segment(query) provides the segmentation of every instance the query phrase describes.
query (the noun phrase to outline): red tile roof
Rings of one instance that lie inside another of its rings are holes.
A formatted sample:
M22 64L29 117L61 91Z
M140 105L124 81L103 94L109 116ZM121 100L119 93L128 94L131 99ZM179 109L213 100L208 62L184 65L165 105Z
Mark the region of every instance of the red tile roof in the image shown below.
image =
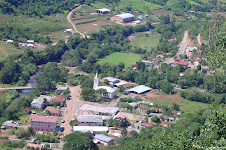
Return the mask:
M167 119L172 118L170 116L166 115L163 116L164 119Z
M124 115L122 114L118 114L114 117L118 118L122 118L123 119L128 118Z
M26 111L28 113L32 110L28 107L27 107L23 110Z
M148 127L152 127L153 125L154 124L146 123L142 123L142 126Z
M161 57L159 58L164 58L164 56L162 55L157 55L156 58Z
M95 115L97 114L93 111L89 110L80 110L79 108L77 115L77 116L82 115Z
M180 62L174 61L173 64L177 64L186 65L190 64L187 62Z
M30 143L28 143L27 146L36 148L37 147L41 148L39 149L44 148L44 146L36 144Z
M61 95L58 95L50 99L51 102L63 102L65 98L65 97Z
M159 125L159 126L164 127L168 126L169 123L162 121Z
M30 119L31 121L42 122L55 122L53 123L57 122L57 117L51 116L45 116L31 115Z
M53 107L51 107L47 106L49 107L45 108L45 110L49 110L50 114L58 114L59 116L60 113L61 112Z

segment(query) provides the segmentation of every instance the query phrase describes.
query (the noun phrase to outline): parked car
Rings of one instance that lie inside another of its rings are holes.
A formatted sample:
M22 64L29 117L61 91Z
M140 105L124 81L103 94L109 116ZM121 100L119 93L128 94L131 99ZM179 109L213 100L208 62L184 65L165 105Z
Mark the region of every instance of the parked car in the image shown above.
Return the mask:
M65 123L65 121L63 120L61 120L61 123Z

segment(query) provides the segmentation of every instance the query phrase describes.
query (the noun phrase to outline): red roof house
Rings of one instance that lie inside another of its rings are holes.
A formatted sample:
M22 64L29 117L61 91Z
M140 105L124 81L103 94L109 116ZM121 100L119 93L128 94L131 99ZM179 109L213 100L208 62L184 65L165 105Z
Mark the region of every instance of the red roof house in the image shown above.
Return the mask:
M150 123L143 123L141 124L143 128L148 127L152 127L154 125Z
M57 117L53 116L45 116L31 115L30 120L30 126L36 131L48 132L52 132L54 128L55 129L56 129L57 123Z
M30 143L29 143L26 145L32 148L33 146L33 148L37 148L38 146L39 149L43 149L44 147L44 146L36 144Z
M64 106L65 97L61 95L58 95L50 99L50 102L60 102L61 103L60 106Z
M45 110L49 110L50 114L50 116L59 116L60 115L60 111L53 107L49 107L49 106L45 108Z

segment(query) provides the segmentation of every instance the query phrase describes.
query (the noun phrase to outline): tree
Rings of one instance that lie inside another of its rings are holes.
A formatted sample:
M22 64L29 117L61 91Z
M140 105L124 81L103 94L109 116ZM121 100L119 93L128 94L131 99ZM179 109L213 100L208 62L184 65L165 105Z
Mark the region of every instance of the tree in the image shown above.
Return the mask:
M124 88L121 84L119 87L119 92L124 92L125 89Z
M178 104L174 103L172 105L172 110L180 111L179 106Z
M55 128L53 131L53 136L57 136L58 134L58 133Z
M159 118L155 115L155 116L152 117L151 120L156 123L160 123L161 122Z
M44 147L46 149L50 148L50 145L49 144L45 144Z
M76 126L78 125L78 121L76 117L73 121L72 119L69 124L71 125L69 126L73 126L71 127Z
M151 110L147 110L146 113L148 117L149 115L152 111Z
M63 139L63 140L65 143L63 147L63 150L73 150L90 149L95 149L97 148L95 144L93 142L93 135L91 133L87 132L85 133L73 133L66 135Z
M92 88L90 88L86 87L88 88L83 88L81 92L81 96L85 99L83 100L90 101L96 101L95 92Z
M124 141L127 137L127 132L126 128L123 128L122 133L121 131L122 139L124 139Z
M50 115L50 111L49 110L45 110L45 113L48 117Z
M106 79L104 79L103 83L109 85L109 81Z

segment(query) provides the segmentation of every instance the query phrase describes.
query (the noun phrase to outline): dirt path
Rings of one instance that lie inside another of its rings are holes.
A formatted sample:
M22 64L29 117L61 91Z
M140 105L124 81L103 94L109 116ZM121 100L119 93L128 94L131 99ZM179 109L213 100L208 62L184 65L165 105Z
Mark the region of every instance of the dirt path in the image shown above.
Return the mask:
M201 46L202 42L201 41L201 36L202 35L198 34L197 39L200 46Z
M75 114L76 110L76 104L78 100L79 102L80 97L80 93L81 89L80 86L77 86L73 87L69 87L71 94L71 100L67 100L66 103L67 106L64 109L64 113L61 115L63 116L62 119L66 122L61 125L65 128L65 129L63 133L65 135L72 133L71 128L72 130L72 128L69 123L70 121L74 119Z
M188 43L187 44L188 38L188 33L187 29L184 33L184 37L180 44L180 46L176 55L179 56L179 55L183 55L184 54Z
M82 4L80 5L74 9L69 12L67 16L67 19L68 21L72 26L74 30L75 31L79 33L84 39L85 35L79 31L77 29L71 19L72 14L73 16L73 11L74 11L78 9L82 6Z

